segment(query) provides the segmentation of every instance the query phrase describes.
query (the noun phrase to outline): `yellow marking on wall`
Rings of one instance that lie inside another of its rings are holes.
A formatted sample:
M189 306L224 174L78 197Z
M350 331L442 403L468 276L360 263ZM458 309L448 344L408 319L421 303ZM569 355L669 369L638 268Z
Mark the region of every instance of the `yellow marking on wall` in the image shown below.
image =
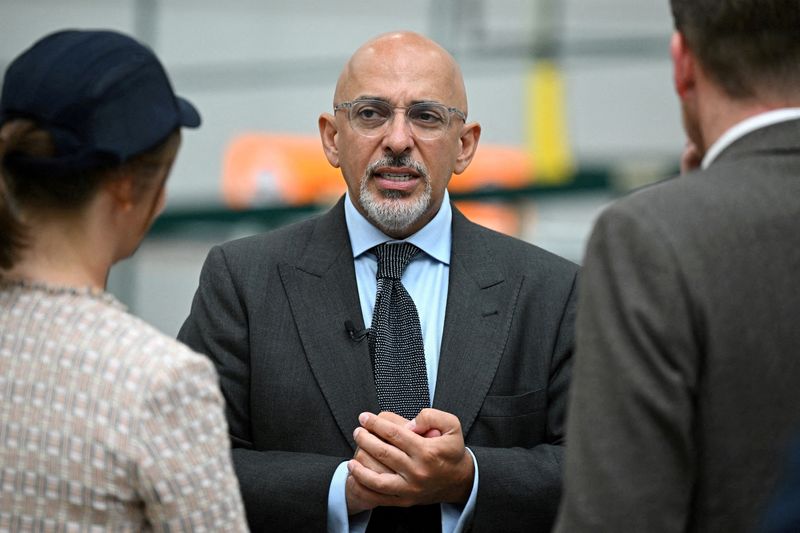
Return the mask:
M534 163L536 182L544 184L563 184L570 179L574 171L574 164L567 131L564 83L560 70L552 61L542 60L536 63L529 73L526 81L527 103L526 115L527 146Z

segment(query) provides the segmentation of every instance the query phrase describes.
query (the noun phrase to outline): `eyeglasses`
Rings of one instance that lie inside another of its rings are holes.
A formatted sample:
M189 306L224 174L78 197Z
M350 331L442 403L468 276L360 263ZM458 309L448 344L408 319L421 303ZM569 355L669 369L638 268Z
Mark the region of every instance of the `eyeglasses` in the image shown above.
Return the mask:
M385 134L393 120L396 109L404 109L406 121L410 126L412 134L420 140L433 140L439 138L448 130L452 113L466 122L466 114L456 108L447 106L437 102L421 102L406 106L394 106L383 100L371 99L359 99L352 101L340 103L334 106L334 111L347 110L350 124L353 129L360 134L367 137L376 137Z

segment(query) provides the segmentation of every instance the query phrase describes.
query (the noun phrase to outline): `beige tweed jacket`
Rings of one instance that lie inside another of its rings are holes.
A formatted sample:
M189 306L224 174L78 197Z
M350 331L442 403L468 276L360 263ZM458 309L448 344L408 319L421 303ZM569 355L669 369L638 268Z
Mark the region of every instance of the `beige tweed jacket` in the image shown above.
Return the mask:
M233 471L222 398L212 363L132 316L109 294L0 281L0 531L246 531L246 525L238 485Z

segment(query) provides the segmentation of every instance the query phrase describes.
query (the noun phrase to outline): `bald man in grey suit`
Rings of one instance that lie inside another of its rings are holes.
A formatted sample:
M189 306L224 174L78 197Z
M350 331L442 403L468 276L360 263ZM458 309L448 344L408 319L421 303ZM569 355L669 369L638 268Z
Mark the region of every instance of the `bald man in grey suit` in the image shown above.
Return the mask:
M348 61L336 87L333 111L319 117L322 146L330 163L341 169L349 191L329 212L298 224L215 247L208 256L190 315L180 333L180 338L215 361L227 403L234 461L250 525L254 531L364 531L417 531L546 531L552 527L560 495L564 415L572 349L577 266L538 248L471 223L449 201L446 189L453 173L459 174L469 165L478 143L480 125L467 121L467 100L461 73L451 55L431 40L410 32L396 32L368 41ZM401 277L419 312L432 405L409 421L379 408L368 331L376 287L376 260L371 247L389 241L404 241L421 248Z
M672 0L676 29L671 45L676 87L683 108L685 127L692 144L685 156L686 166L701 163L695 171L628 196L601 215L591 237L584 264L578 315L576 359L569 405L565 490L557 532L747 532L755 528L785 459L788 439L800 426L800 113L800 4L795 0Z

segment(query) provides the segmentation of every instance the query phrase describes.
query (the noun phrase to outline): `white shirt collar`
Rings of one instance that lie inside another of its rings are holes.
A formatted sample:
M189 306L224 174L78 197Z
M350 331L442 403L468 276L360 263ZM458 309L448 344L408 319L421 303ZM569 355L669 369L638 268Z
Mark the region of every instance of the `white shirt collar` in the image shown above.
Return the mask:
M706 153L702 161L702 169L707 168L723 151L737 140L758 129L781 122L798 119L800 119L800 108L783 108L762 113L748 118L738 123L729 129L713 143Z
M449 192L445 190L441 206L434 218L418 231L404 240L413 244L430 256L443 263L449 265L452 239L452 210L450 205ZM355 207L348 190L345 201L345 218L351 244L354 259L382 242L396 241L382 232L366 219Z

